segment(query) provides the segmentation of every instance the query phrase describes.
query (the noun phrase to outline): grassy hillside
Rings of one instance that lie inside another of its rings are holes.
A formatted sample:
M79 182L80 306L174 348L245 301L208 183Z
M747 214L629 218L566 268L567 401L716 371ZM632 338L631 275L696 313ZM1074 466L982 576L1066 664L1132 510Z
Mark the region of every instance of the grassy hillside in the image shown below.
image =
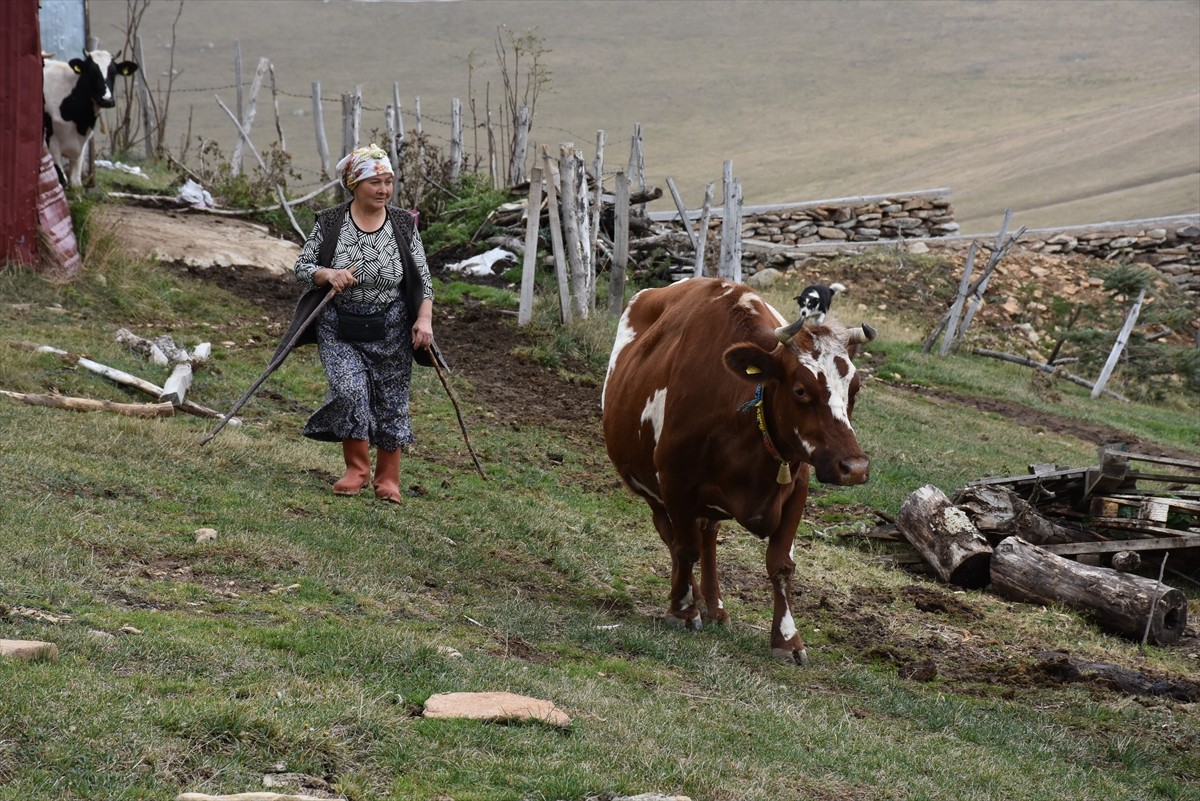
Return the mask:
M1174 799L1200 799L1200 722L1191 705L1159 695L1130 696L1087 676L1065 681L1049 651L1116 666L1180 687L1197 676L1195 625L1179 647L1142 647L1104 634L1074 611L1007 602L984 592L958 592L882 562L888 546L855 535L925 482L951 491L972 477L1017 471L1029 462L1092 463L1094 446L1048 429L1036 433L1003 416L869 382L856 411L857 427L874 461L872 482L860 488L817 487L797 544L797 620L814 660L806 669L786 666L768 657L769 614L760 542L732 525L720 545L731 625L686 635L662 621L670 563L643 507L617 485L592 428L504 422L479 401L469 373L455 377L488 480L472 471L448 402L432 372L418 371L413 392L418 444L404 460L405 505L332 497L328 485L341 470L337 449L298 437L300 423L323 395L325 381L312 352L290 359L246 410L246 424L199 448L211 421L185 416L154 420L66 412L0 400L0 637L54 641L62 653L58 663L0 661L0 799L163 799L185 791L232 793L263 789L263 775L292 774L291 792L326 787L349 799L524 799L578 801L598 793L684 793L695 799ZM223 409L252 381L275 344L264 310L220 286L128 260L100 235L91 238L88 273L61 288L17 269L0 273L0 388L134 402L141 399L49 355L8 347L14 340L48 343L151 378L154 371L112 341L116 327L216 346L211 366L197 376L190 397ZM883 337L872 352L876 371L920 384L1002 396L1067 417L1084 416L1166 447L1194 448L1198 433L1194 407L1088 404L1081 388L1063 385L1056 400L1010 364L925 357L904 320L878 319ZM574 720L569 728L436 721L418 714L430 694L500 689L552 700ZM476 293L475 308L512 304L511 295ZM1200 612L1195 586L1184 584L1193 616ZM443 302L438 319L469 312ZM219 532L215 541L197 542L202 526Z

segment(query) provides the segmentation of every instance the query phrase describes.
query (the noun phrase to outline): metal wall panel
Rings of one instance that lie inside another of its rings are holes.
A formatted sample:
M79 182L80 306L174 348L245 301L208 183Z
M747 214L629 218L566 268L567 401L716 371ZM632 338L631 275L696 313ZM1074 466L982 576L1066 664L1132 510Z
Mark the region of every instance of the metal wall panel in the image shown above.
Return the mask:
M42 69L37 0L4 0L0 5L0 263L11 260L34 264L37 259L37 197L43 137Z

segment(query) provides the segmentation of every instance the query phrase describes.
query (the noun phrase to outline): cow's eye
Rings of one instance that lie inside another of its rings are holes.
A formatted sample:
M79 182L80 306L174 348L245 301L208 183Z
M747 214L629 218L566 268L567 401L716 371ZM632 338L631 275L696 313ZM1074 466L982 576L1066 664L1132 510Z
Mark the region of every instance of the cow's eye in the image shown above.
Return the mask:
M807 393L803 387L795 387L793 391L795 396L796 400L801 401L805 401L807 398Z

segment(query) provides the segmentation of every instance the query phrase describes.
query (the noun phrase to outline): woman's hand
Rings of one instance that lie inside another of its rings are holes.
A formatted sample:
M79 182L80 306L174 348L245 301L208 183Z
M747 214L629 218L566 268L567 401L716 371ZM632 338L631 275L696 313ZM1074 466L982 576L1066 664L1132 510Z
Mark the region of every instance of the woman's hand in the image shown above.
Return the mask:
M412 327L412 341L414 350L426 348L432 345L433 337L431 319L424 317L418 317Z
M314 284L330 286L335 293L348 288L358 283L351 269L320 268L313 275Z

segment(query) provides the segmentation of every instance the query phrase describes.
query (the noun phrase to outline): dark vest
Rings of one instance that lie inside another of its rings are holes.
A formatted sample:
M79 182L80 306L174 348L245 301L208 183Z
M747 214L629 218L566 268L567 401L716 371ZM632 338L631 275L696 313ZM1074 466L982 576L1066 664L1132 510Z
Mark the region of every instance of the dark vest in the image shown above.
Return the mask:
M409 318L409 324L414 320L424 298L423 286L410 246L415 224L412 215L400 208L388 205L387 210L404 268L401 283L401 292ZM293 347L317 343L316 326L303 324L330 291L330 286L315 286L302 294L298 302L291 322L272 358L272 362L289 352L288 343L299 333ZM341 228L351 201L347 201L317 213L317 222L323 235L317 262L319 267L329 267L332 262ZM425 367L433 365L428 351L422 349L414 352L414 360Z

